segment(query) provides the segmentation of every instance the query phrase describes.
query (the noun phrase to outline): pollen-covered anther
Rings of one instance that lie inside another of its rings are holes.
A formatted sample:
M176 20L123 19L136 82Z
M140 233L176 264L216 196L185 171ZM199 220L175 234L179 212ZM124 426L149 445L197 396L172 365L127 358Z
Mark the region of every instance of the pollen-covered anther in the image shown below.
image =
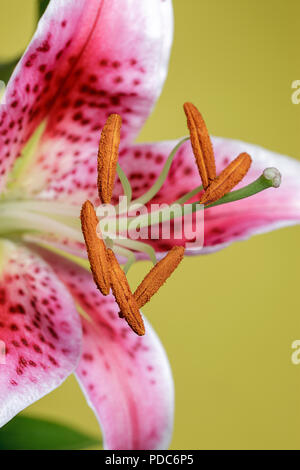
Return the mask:
M248 171L251 165L252 160L249 154L245 153L242 153L232 161L220 174L210 185L206 190L202 196L200 200L200 204L206 204L214 202L220 199L229 192L244 178Z
M98 219L93 204L88 200L82 205L81 216L81 224L86 246L92 273L95 283L103 295L108 295L110 290L110 278L106 247L104 242L97 233Z
M143 307L160 288L166 281L177 267L183 258L185 249L181 246L174 246L170 251L165 257L156 264L146 276L134 293L134 297L136 301L139 308Z
M201 114L195 106L191 103L188 102L184 104L184 110L187 118L187 122L190 133L190 138L194 154L204 189L206 189L215 178L216 176L216 168L213 148L205 122Z
M125 274L118 262L115 255L111 249L107 249L107 254L110 266L110 278L112 290L121 312L120 317L125 319L130 327L137 335L141 336L145 334L145 326L141 314L140 314L138 305L132 293Z
M116 175L116 170L118 158L119 146L120 142L121 118L118 114L111 114L108 118L102 130L101 135L98 154L98 190L100 199L103 204L110 204Z

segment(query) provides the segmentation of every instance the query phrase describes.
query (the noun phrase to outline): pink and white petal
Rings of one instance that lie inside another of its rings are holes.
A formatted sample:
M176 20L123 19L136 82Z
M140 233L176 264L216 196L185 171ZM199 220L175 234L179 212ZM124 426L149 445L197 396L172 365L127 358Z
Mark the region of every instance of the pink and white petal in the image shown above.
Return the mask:
M253 162L250 170L243 181L238 185L237 189L253 181L260 176L264 169L268 167L277 167L282 175L282 183L280 188L271 188L246 199L209 209L205 213L205 240L204 253L221 248L233 242L246 239L253 235L263 233L283 227L298 224L300 220L300 162L295 159L276 153L255 145L239 141L221 138L213 138L218 171L228 164L228 160L231 160L240 153L246 151L252 156Z
M31 43L8 86L7 99L10 117L4 117L2 126L11 141L18 132L18 142L11 147L10 164L15 158L23 144L43 118L47 118L47 126L36 156L34 167L27 173L32 191L36 191L52 179L68 175L78 163L96 155L101 128L110 113L117 112L123 117L122 142L126 143L133 140L151 111L161 91L166 75L172 39L172 0L160 1L123 0L121 9L118 0L52 0ZM16 126L10 130L10 119L15 121Z
M59 93L68 78L74 71L74 64L72 58L84 48L88 31L78 34L81 29L80 22L84 7L86 2L80 0L74 3L70 0L52 0L45 14L41 19L32 40L15 70L7 86L0 113L0 134L4 140L5 146L1 146L0 168L2 176L0 190L4 185L6 180L5 176L15 161L20 155L25 144L37 128L51 111Z
M83 348L82 357L77 369L76 374L90 405L99 419L105 442L105 449L160 449L168 447L172 435L174 404L173 382L169 364L164 350L158 338L150 325L146 321L146 335L138 338L128 326L125 321L118 316L119 309L112 295L105 297L98 291L89 273L69 262L51 256L51 262L54 270L69 289L72 295L85 312L90 316L91 321L83 319Z
M77 369L76 375L90 405L94 410L99 420L105 440L105 448L115 450L130 450L167 449L170 443L173 427L173 384L168 362L161 344L148 322L144 322L148 333L143 339L139 339L126 327L120 328L114 327L108 333L106 324L101 324L110 311L117 315L117 309L114 300L110 297L110 304L103 305L99 317L99 327L83 319L83 352L82 359Z
M73 300L68 291L44 260L31 253L26 249L6 241L1 241L0 307L0 338L6 348L5 364L0 364L0 426L4 425L19 412L57 387L74 371L79 360L81 343L81 324Z
M133 198L137 198L147 191L154 183L162 171L165 161L178 141L167 141L154 143L127 146L120 151L119 161L131 184L133 191ZM52 179L48 186L36 196L41 199L64 201L76 205L81 205L87 198L96 205L100 204L97 187L97 151L76 164L72 171L59 177ZM178 151L170 170L166 183L157 196L158 201L170 202L184 194L191 188L200 184L200 180L192 156L189 142L185 142ZM118 197L123 194L122 186L118 177L115 183L112 203L118 203Z
M131 184L133 192L133 199L138 198L150 189L161 173L167 159L174 147L178 144L179 140L171 140L152 143L138 144L124 148L120 155L120 163ZM181 197L194 188L200 185L201 182L189 140L178 149L173 161L170 170L162 188L150 203L170 203ZM120 182L118 182L115 189L114 195L115 201L122 192L122 188ZM196 196L193 200L198 200Z
M300 219L300 162L295 159L275 153L255 145L233 140L215 137L213 141L216 159L217 170L219 174L239 153L247 151L252 157L253 162L250 170L244 180L236 188L244 186L258 178L266 167L277 167L282 175L282 183L280 188L272 188L246 199L225 205L205 210L204 225L204 246L202 250L186 250L186 254L206 254L223 248L235 241L243 240L252 235L299 223ZM152 185L161 171L168 156L177 141L152 144L136 145L127 149L121 158L121 164L133 186L134 197L139 197ZM189 142L185 142L180 149L175 157L168 176L163 186L151 203L171 203L200 184L200 179ZM172 238L168 240L150 241L158 253L167 251L174 245L180 245L182 241ZM121 193L121 187L117 186L115 194L116 199ZM197 194L191 201L199 200Z
M214 143L218 172L231 160L240 153L246 151L252 156L253 164L245 179L239 184L238 188L247 184L259 177L264 169L268 167L277 167L282 175L282 183L280 188L272 188L246 199L217 207L205 211L205 245L203 253L214 251L222 248L233 242L246 239L253 235L300 223L300 162L295 159L275 153L258 146L234 140L219 138L215 138Z
M300 219L300 163L296 160L247 143L220 138L213 138L218 173L241 152L246 151L251 154L253 161L252 167L246 177L238 187L244 186L258 177L266 167L276 166L282 174L282 184L280 188L267 190L250 198L233 203L206 210L204 224L204 246L202 250L187 250L186 254L210 253L225 247L232 242L245 239L255 234L298 223ZM120 163L128 177L133 189L133 197L137 198L143 194L151 187L158 177L168 156L178 141L170 141L150 144L139 144L132 146L128 146L122 150L120 157ZM200 185L200 179L191 148L190 143L186 142L177 152L166 180L163 186L151 203L170 203ZM76 170L76 179L78 183L78 194L74 191L68 195L68 188L73 186L74 181L69 177L60 181L57 188L53 185L52 190L45 191L40 195L45 198L50 198L57 194L58 199L67 200L75 204L88 198L98 204L97 190L91 186L96 184L96 168L93 164L89 166L79 165ZM166 252L174 245L184 244L185 240L178 240L171 236L169 240L154 240L150 241L158 253ZM118 198L122 193L122 188L119 180L116 180L113 202L118 202ZM191 198L191 202L199 200L199 194Z

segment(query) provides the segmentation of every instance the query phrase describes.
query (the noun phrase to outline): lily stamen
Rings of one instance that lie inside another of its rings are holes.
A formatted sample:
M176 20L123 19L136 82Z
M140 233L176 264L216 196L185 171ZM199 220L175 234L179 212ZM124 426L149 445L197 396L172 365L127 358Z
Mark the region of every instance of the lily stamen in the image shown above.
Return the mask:
M188 102L184 104L184 110L187 118L187 122L190 133L190 137L193 150L196 161L204 189L206 189L215 178L216 176L216 168L213 148L205 122L201 114L193 104Z
M98 220L93 206L90 201L86 201L82 206L81 215L82 230L84 237L91 269L95 283L103 295L108 295L110 290L110 281L106 247L104 241L98 236L97 232Z
M226 194L220 199L213 203L207 205L205 208L208 208L224 204L241 200L252 196L260 192L270 188L279 188L281 183L281 174L277 168L273 167L269 167L264 170L260 177L246 186L234 191L230 192Z
M139 310L154 295L176 268L183 258L184 247L174 247L163 260L156 264L142 282L134 294L132 293L124 271L120 266L113 250L125 255L128 261L124 269L128 269L135 259L134 254L131 258L127 249L115 246L113 242L109 245L97 233L100 224L94 206L89 200L82 205L81 216L81 223L91 269L95 283L103 295L108 295L110 287L120 308L120 318L124 318L133 331L140 336L146 334L143 320ZM108 119L101 133L98 156L98 190L100 198L103 204L110 204L117 168L127 192L131 195L131 188L125 174L118 164L118 152L120 140L121 117L114 113ZM151 246L136 241L120 239L119 244L148 253L154 264L156 263L155 253ZM171 154L167 169L163 168L165 178L175 153L185 138L174 150ZM162 184L159 179L158 185Z
M134 293L134 297L136 301L139 308L143 307L152 297L160 288L166 281L177 267L182 260L184 255L185 248L181 246L174 246L163 259L158 262L151 270L146 276L142 282L138 287Z
M103 204L110 204L116 175L118 158L118 154L120 141L121 117L117 114L111 114L108 118L101 133L98 156L98 185L99 197Z
M205 204L215 202L229 192L242 180L249 170L252 161L250 156L246 153L242 153L225 168L217 178L216 173L216 168L213 148L206 125L201 114L195 106L191 103L184 103L184 110L187 117L187 122L190 133L191 142L193 151L205 191L200 200L200 204Z
M139 335L144 335L145 331L143 320L139 309L145 305L159 289L178 266L184 256L184 247L175 246L170 251L161 261L157 263L154 251L150 245L122 237L103 240L97 233L97 229L103 233L93 205L88 200L82 207L81 216L82 229L86 245L91 268L96 285L105 296L111 289L120 308L120 317L125 319L134 332ZM199 202L190 204L190 214L199 209L199 203L209 207L249 196L269 187L278 187L280 183L280 173L274 168L266 169L261 177L257 181L238 191L230 192L246 175L251 165L251 156L243 152L227 166L220 174L216 177L214 155L212 145L203 118L195 106L187 102L184 107L188 120L192 144L197 164L203 183L204 192ZM118 171L125 194L129 199L130 209L125 203L125 208L120 204L117 208L117 233L122 234L123 229L128 229L128 225L132 220L139 221L139 228L151 226L153 222L148 214L124 219L120 218L124 212L129 213L134 203L142 204L154 197L166 178L174 157L179 148L187 139L181 140L171 152L158 179L151 189L143 196L130 203L132 194L132 189L126 175L118 163L118 152L120 141L121 117L115 114L109 117L102 131L99 147L98 160L98 190L101 201L105 204L110 204L116 175ZM125 274L136 259L133 251L146 252L155 265L139 285L134 294L132 293ZM184 196L179 201L182 208L184 203L202 188L198 187ZM127 262L123 270L118 263L115 253L127 257ZM173 219L173 215L168 208L167 214L161 213L160 222Z
M200 204L205 204L214 202L222 198L226 194L230 192L246 175L251 165L252 161L251 157L246 153L242 153L231 162L210 185L206 190L202 196L200 200Z
M118 262L113 251L107 248L107 254L109 262L110 272L110 280L113 293L120 308L121 314L121 318L125 319L131 328L137 335L141 336L145 334L145 329L143 320L141 314L140 314L138 305L132 293L125 274Z

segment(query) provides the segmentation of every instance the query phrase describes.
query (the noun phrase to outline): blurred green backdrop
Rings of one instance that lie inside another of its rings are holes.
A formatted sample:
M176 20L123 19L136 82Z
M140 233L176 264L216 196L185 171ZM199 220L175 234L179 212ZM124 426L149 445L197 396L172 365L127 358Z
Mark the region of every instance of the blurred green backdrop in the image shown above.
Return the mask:
M172 449L300 448L299 414L300 367L291 363L291 343L300 337L299 298L300 227L293 227L253 238L213 255L187 259L173 278L144 310L158 332L168 352L173 369L176 387L176 419ZM174 138L187 134L182 104L186 99L195 102L202 111L213 134L245 140L300 159L299 131L300 107L291 103L291 82L300 78L299 34L300 2L295 0L174 0L175 20L175 39L169 74L161 99L141 135L140 140L154 140ZM99 432L97 422L84 400L75 380L70 377L61 388L30 407L25 413L55 418L93 433ZM35 0L1 0L0 33L0 58L9 58L23 50L34 29ZM132 268L130 279L134 286L149 267L146 262Z

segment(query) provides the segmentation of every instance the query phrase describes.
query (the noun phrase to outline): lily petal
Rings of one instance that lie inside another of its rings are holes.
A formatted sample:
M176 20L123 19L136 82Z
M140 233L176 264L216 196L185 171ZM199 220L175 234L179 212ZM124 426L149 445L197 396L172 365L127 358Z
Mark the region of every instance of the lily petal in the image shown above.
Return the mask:
M39 190L48 179L70 174L78 162L96 155L100 131L108 115L114 111L123 117L122 142L132 141L148 116L159 95L166 76L169 55L172 39L172 9L171 0L145 0L123 0L121 9L118 0L52 0L40 22L36 34L16 69L8 85L5 105L1 113L1 132L8 144L2 151L0 172L9 169L30 136L40 123L46 118L46 129L34 161L34 169L30 168L27 174L31 192Z
M283 227L300 223L300 162L295 159L276 153L255 145L239 141L216 137L212 139L214 147L218 175L240 152L247 152L252 156L253 162L252 166L246 177L236 188L242 187L253 181L262 174L263 170L268 167L277 167L282 175L282 183L280 188L272 188L243 200L205 210L204 225L204 247L200 250L186 250L185 254L204 254L220 250L233 242L246 239L250 236ZM124 148L120 156L120 163L132 186L134 199L139 197L153 185L160 173L168 156L178 141L161 142L135 145ZM199 174L195 164L190 142L185 142L176 154L167 178L161 189L150 203L160 204L173 202L201 184ZM91 190L91 183L96 180L96 166L91 167L89 172L83 166L78 166L78 176L82 189L80 195L81 199L89 199L98 204L97 189ZM164 253L170 250L172 246L184 244L185 240L174 240L171 235L170 240L150 240L149 242L155 249L157 253ZM79 202L75 193L67 195L68 181L61 181L62 189L60 197L74 203ZM117 203L122 191L121 183L117 179L113 197L113 202ZM189 202L198 201L201 193L199 192ZM46 191L41 195L46 198L50 197L50 192ZM140 260L144 255L138 255ZM79 255L81 250L76 250Z
M118 315L119 309L112 295L105 297L97 290L90 273L65 260L52 256L48 256L56 273L66 285L83 310L90 316L90 321L83 318L83 346L82 357L76 372L77 377L90 404L99 420L104 436L106 449L162 449L168 447L172 435L174 406L173 383L170 368L164 349L152 328L146 323L146 335L138 338Z
M295 159L276 153L255 145L239 141L221 138L212 138L218 175L240 152L247 152L252 156L253 162L252 166L246 177L236 188L244 186L258 178L266 167L277 167L282 175L282 183L280 188L272 188L243 200L205 210L204 223L204 231L205 237L203 250L186 250L186 254L203 254L218 250L235 241L243 240L252 235L299 223L300 219L300 162ZM136 145L125 150L120 160L121 165L133 187L133 198L139 197L148 190L160 173L169 154L178 142L174 141L149 144ZM174 201L201 184L197 168L195 164L190 142L186 142L179 150L173 161L169 174L163 186L151 203L170 203ZM159 240L150 242L158 252L166 252L174 245L180 244L180 240ZM121 186L116 186L115 199L122 193ZM199 200L199 193L190 200L195 201Z
M271 188L248 198L228 204L209 209L205 213L205 244L203 252L208 253L222 248L233 242L246 239L253 235L268 232L283 227L299 224L300 220L300 162L295 159L276 153L255 145L235 140L214 137L213 141L216 154L218 173L238 154L245 151L253 157L253 163L246 177L237 187L237 189L250 183L260 176L266 167L277 167L282 176L282 185L278 188Z
M6 354L4 364L0 363L0 427L7 422L23 409L57 387L74 371L80 355L81 333L81 327L79 319L73 300L65 287L55 275L50 267L41 259L25 249L3 240L0 245L1 254L0 295L0 339L5 344Z
M137 198L149 189L158 177L170 152L178 142L174 141L140 144L124 147L120 152L119 161L131 184L133 191L133 198ZM96 154L87 156L83 161L78 162L71 172L53 180L37 197L43 199L54 199L80 205L84 200L88 199L96 205L100 203L97 192L97 165ZM171 168L166 183L158 195L157 199L167 203L187 192L191 188L200 184L199 175L196 170L192 152L189 142L186 142L178 151ZM119 196L123 194L122 186L118 177L115 184L112 203L117 203Z

